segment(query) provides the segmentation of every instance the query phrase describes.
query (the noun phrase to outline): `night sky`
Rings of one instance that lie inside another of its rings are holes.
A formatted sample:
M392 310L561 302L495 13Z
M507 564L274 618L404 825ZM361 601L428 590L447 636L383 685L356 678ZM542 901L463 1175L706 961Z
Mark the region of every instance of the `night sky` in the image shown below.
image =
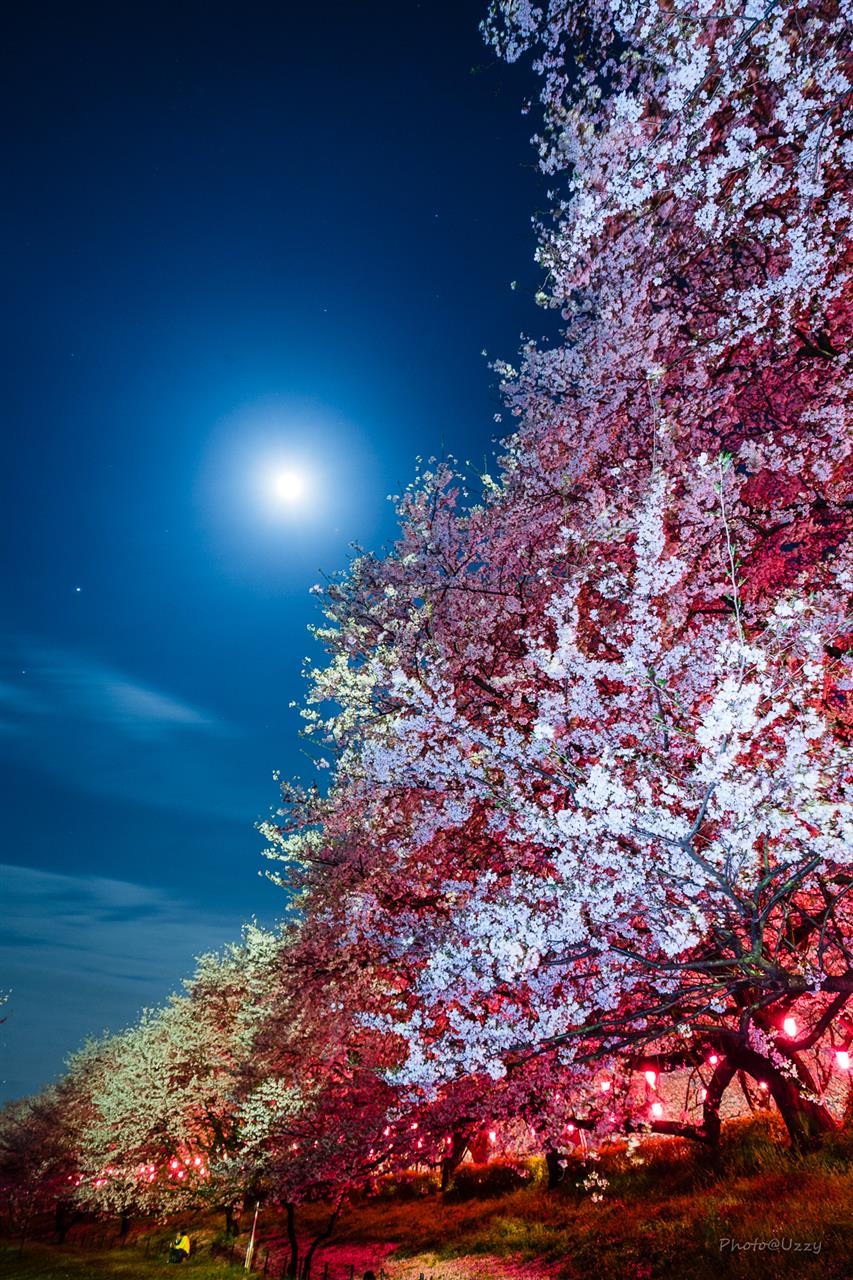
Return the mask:
M305 626L318 616L310 585L346 563L352 540L376 549L394 535L393 507L386 501L413 477L416 457L442 451L481 461L498 432L495 379L481 353L513 359L521 331L541 335L531 214L545 198L520 103L535 89L530 69L498 65L477 31L486 0L381 0L367 5L193 4L7 6L2 42L3 148L3 574L0 703L3 802L1 989L12 989L0 1038L4 1097L43 1085L87 1034L119 1029L181 982L195 954L234 937L252 914L269 924L285 909L281 892L264 879L258 822L278 801L272 771L309 776L290 700L302 696L301 659L314 648ZM307 475L305 500L289 509L271 501L270 480L283 465Z

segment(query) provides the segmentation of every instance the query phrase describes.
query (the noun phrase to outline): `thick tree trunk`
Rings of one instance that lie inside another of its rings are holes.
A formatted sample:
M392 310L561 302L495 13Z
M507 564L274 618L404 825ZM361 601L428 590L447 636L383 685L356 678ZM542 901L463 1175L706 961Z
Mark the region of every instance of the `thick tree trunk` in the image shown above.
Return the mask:
M560 1156L558 1152L552 1148L548 1148L545 1152L545 1157L547 1173L547 1185L549 1190L555 1189L562 1179L565 1172L560 1162Z
M229 1204L224 1207L225 1221L225 1231L226 1239L236 1236L237 1232L234 1213L234 1204Z
M723 1096L735 1073L736 1067L727 1057L716 1065L709 1084L703 1106L703 1117L702 1130L706 1144L715 1149L719 1147L721 1125L719 1112Z
M468 1137L469 1131L467 1127L453 1130L451 1136L451 1146L449 1151L441 1160L441 1180L440 1187L443 1194L448 1188L453 1174L463 1158L468 1145Z
M784 1076L779 1081L769 1080L770 1090L787 1128L793 1147L801 1151L815 1150L821 1145L825 1137L836 1129L835 1122L826 1108L802 1096L797 1088Z
M728 1045L724 1051L729 1061L736 1069L741 1068L758 1081L766 1083L786 1126L793 1149L800 1151L816 1150L827 1135L835 1131L836 1125L831 1113L821 1104L804 1097L798 1084L758 1052L740 1045Z
M57 1244L64 1244L68 1231L77 1219L79 1215L72 1205L60 1199L55 1206L55 1227Z
M130 1219L128 1214L125 1212L120 1215L118 1236L120 1240L124 1241L128 1235L130 1224Z

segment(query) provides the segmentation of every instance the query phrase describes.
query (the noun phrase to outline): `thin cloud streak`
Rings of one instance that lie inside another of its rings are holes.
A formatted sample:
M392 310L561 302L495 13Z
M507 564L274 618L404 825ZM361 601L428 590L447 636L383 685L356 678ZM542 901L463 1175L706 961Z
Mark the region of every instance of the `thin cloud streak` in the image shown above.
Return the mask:
M1 1061L15 1063L15 1078L0 1080L0 1096L14 1097L56 1077L69 1051L88 1037L129 1025L143 1008L161 1002L174 987L176 975L189 975L194 957L239 936L241 921L177 898L160 889L128 881L92 876L71 876L0 863L0 879L5 907L3 932L0 936L0 988L11 992L0 1033Z
M3 656L7 675L0 686L0 752L35 770L56 776L76 789L167 809L225 817L250 824L274 802L268 774L246 770L247 736L238 726L165 690L155 689L106 664L57 648L6 637Z

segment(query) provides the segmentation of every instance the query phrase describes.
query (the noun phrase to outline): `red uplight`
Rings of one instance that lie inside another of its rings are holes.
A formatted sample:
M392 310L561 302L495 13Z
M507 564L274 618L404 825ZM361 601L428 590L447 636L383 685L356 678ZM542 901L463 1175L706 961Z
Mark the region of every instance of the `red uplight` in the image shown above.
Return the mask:
M850 1054L845 1050L838 1050L835 1055L837 1064L841 1070L849 1070L851 1063Z
M650 1069L645 1071L645 1079L649 1086L653 1088L656 1086L657 1079L657 1075L656 1071Z
M786 1036L790 1038L796 1037L797 1033L797 1025L796 1021L793 1017L789 1016L783 1020L783 1029Z

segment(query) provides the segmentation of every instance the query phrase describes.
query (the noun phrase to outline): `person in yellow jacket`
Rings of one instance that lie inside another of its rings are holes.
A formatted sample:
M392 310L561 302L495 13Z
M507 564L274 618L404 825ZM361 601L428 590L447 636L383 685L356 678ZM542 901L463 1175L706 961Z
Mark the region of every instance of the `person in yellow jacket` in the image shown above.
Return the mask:
M190 1240L185 1231L179 1229L170 1249L169 1257L169 1261L173 1263L179 1263L184 1261L189 1257L190 1251Z

